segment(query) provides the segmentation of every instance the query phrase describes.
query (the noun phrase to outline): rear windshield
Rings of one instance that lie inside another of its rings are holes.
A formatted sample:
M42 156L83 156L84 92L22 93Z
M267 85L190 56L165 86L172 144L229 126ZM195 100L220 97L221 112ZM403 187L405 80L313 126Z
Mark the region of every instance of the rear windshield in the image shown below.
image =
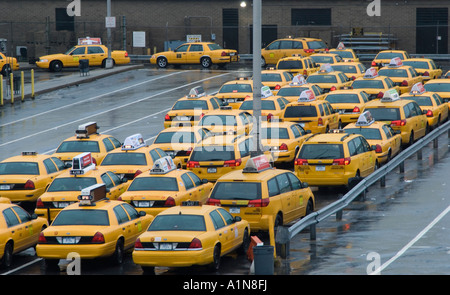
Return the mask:
M403 99L412 100L416 101L419 105L420 106L433 106L433 104L430 97L426 96L409 96L403 97L404 96L400 97Z
M208 44L209 49L212 50L216 50L223 49L219 44L215 44L216 43L212 44Z
M450 83L426 83L424 86L424 87L427 91L436 92L450 92Z
M188 110L197 109L208 110L208 106L206 101L202 100L197 100L193 99L191 100L181 100L175 103L175 104L172 109L173 110Z
M86 152L96 153L100 152L99 146L98 142L94 141L87 141L81 140L79 141L66 141L64 142L57 148L56 153L64 153L77 152L81 153Z
M217 182L215 185L210 197L214 199L227 200L252 200L261 199L261 184L258 182L228 182L222 181L224 182Z
M251 92L253 91L251 85L249 84L226 84L221 87L218 93L232 93Z
M20 174L21 175L39 175L39 170L38 163L28 162L8 162L6 163L0 163L0 175Z
M351 85L353 89L371 88L372 89L384 89L384 86L382 81L380 80L355 80Z
M280 89L277 94L279 96L294 96L299 97L302 91L303 92L305 90L309 90L309 88L307 87L286 87Z
M335 54L338 54L340 57L345 58L352 58L354 57L351 51L346 51L336 50L332 50L334 51L329 51ZM334 69L334 64L333 67Z
M308 76L308 78L306 80L307 82L312 84L319 83L337 83L337 79L335 75L317 74L319 75L314 75Z
M303 64L301 61L295 60L288 60L284 61L280 61L277 66L277 69L303 69Z
M289 139L289 136L287 128L261 128L261 138L264 139Z
M106 210L63 210L58 214L54 220L51 225L53 226L76 225L83 225L104 226L109 226L109 221L108 214Z
M92 185L97 184L97 182L96 178L88 177L67 177L62 178L55 178L52 182L47 191L49 192L68 191L80 191L84 188L88 187Z
M357 94L329 94L326 98L327 101L332 104L335 103L361 103Z
M130 185L127 191L177 191L179 190L176 178L174 177L140 177L134 179Z
M264 110L276 110L275 104L274 101L266 100L261 100L261 109ZM248 100L250 101L244 101L241 105L239 109L242 110L253 110L253 100Z
M332 66L335 71L340 71L344 73L357 73L357 69L356 66L350 65L337 65L337 64Z
M332 159L343 158L344 156L342 144L304 144L301 149L298 158L303 159Z
M113 153L107 154L107 155L104 159L101 164L101 166L116 165L147 165L147 162L146 157L144 153L124 152L120 152L122 153Z
M373 118L377 121L388 121L399 120L401 119L399 109L397 108L366 108L366 110L369 110Z
M224 161L236 159L235 158L234 146L223 146L219 145L215 146L199 146L194 148L191 155L190 160L193 161Z
M381 76L397 77L408 77L406 70L400 69L382 69L377 73Z
M209 126L213 125L220 126L233 126L237 124L236 117L232 115L207 115L202 118L198 124L200 126Z
M312 55L311 58L315 61L313 62L320 63L334 63L334 61L332 57L328 56Z
M271 73L269 74L262 74L261 77L261 82L282 82L282 79L280 74Z
M379 53L375 58L376 59L391 59L397 57L398 57L403 60L404 58L402 53L386 52L381 52L383 53Z
M422 69L429 69L429 66L428 62L416 61L408 61L407 60L403 61L403 63L404 65L411 66L415 68Z
M285 118L289 118L308 117L316 117L317 115L317 111L315 106L288 106L285 111L284 116Z
M311 49L323 49L327 48L326 44L322 41L309 41L308 43L307 41L308 48Z
M155 218L149 227L147 231L206 231L206 227L203 215L201 215L175 214L177 215L160 215Z
M382 138L379 129L369 128L345 128L345 132L348 133L353 134L351 133L359 134L363 135L367 140L381 140Z
M161 132L155 140L154 143L195 143L195 134L192 132L176 131L178 132Z

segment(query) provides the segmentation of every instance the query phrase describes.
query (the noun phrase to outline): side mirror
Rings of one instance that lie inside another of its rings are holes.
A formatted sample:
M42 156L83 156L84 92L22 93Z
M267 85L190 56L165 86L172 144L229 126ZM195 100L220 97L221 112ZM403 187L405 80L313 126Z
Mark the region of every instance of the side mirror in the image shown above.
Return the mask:
M309 186L310 185L306 182L302 182L302 188L308 188Z
M146 216L146 212L144 211L139 211L138 213L140 217Z
M376 150L376 145L372 145L371 148L371 150Z
M243 219L239 216L235 216L233 219L233 222L238 222L242 220Z
M206 179L202 179L202 183L204 184L208 183L208 180Z
M72 167L72 163L68 162L64 164L64 167L67 168L71 168Z
M38 218L38 215L35 213L34 212L31 216L32 221L33 220Z

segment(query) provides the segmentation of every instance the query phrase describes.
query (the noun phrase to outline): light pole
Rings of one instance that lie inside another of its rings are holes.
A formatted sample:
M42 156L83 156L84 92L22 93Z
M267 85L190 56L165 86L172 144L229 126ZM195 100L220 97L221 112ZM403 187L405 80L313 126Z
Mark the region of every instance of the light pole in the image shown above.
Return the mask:
M262 0L253 0L253 68L253 114L255 123L253 127L255 131L253 131L253 147L252 151L253 155L258 155L262 154L261 145L260 135L261 127L261 90L261 61L260 57L261 53L261 12Z
M107 40L108 56L105 63L105 68L109 69L113 67L113 62L111 56L111 30L112 27L115 27L115 21L114 19L114 24L111 23L112 20L111 15L111 0L107 0L107 14L105 22L107 30Z

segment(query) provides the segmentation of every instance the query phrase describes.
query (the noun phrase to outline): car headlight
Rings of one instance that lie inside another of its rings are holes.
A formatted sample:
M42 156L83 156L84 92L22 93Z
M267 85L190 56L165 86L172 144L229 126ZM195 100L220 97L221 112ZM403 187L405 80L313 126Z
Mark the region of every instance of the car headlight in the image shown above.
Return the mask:
M40 59L39 62L48 62L48 59Z

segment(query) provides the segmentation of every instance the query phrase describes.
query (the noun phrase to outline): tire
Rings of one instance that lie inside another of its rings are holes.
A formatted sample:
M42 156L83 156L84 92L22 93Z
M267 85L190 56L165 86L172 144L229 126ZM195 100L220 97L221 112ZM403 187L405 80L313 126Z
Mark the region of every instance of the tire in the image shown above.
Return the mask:
M157 64L159 68L166 68L168 64L167 59L164 57L158 57L157 60Z
M124 249L124 243L122 239L119 239L117 242L116 246L115 251L112 257L112 263L116 265L119 265L123 263Z
M147 275L155 275L155 267L143 266L141 266L142 269L144 274Z
M62 62L57 60L56 61L52 61L50 64L50 71L55 72L60 72L62 70L63 66Z
M13 244L10 240L5 246L4 250L4 254L0 264L1 264L2 268L7 268L11 266L12 265L13 255Z
M8 65L4 65L4 67L2 69L1 73L4 77L8 77L10 75L11 71L11 69L9 65L7 64Z
M314 213L314 207L313 202L310 198L308 201L308 203L306 209L305 216L306 216L312 213L313 211Z
M203 68L210 68L212 64L212 62L210 58L208 57L204 57L202 58L201 58L200 62Z
M245 254L249 248L250 244L250 238L249 233L247 227L244 232L243 241L242 245L239 247L238 252L242 254Z
M213 261L211 265L210 266L211 270L215 271L219 270L220 266L221 254L221 246L218 244L216 244L214 248L213 257Z
M264 57L261 57L261 66L262 68L266 66L267 65L265 60Z
M414 134L415 133L411 132L409 140L409 144L408 142L409 146L410 146L414 144Z

